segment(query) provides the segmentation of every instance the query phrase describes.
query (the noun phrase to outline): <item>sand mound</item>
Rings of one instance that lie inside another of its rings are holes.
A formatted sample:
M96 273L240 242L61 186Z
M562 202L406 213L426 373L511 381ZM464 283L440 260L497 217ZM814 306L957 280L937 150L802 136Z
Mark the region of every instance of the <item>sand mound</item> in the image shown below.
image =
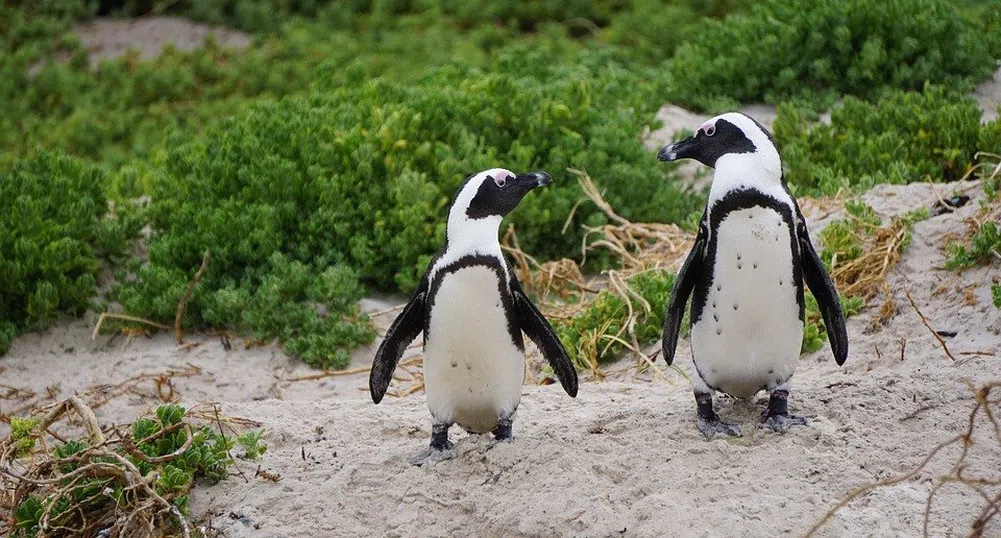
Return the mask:
M248 47L252 41L251 37L243 32L219 26L213 26L195 22L180 17L158 16L147 16L131 19L98 18L92 21L74 26L74 32L89 51L91 62L96 65L102 60L120 57L130 50L135 50L141 60L149 60L158 56L166 45L171 44L179 50L188 51L202 46L211 34L220 47L241 49Z

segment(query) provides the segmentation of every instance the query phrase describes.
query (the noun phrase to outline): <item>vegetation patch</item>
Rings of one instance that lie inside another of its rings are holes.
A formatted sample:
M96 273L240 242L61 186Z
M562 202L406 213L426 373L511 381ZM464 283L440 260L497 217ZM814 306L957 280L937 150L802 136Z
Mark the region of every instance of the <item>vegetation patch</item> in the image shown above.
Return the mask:
M902 184L923 181L953 181L963 178L974 164L978 149L1001 147L1001 119L981 126L981 112L974 100L947 93L943 87L926 86L921 92L893 91L874 103L847 96L842 106L832 111L830 125L814 124L804 112L789 104L780 106L773 131L781 146L786 180L797 195L831 195L842 189L859 192L878 184Z
M887 3L867 0L818 0L805 3L792 0L765 0L752 6L747 13L734 13L722 20L703 20L667 63L672 102L712 111L733 108L736 102L779 102L791 99L827 108L839 95L852 95L875 100L883 89L920 90L927 81L953 86L965 91L994 72L997 55L1001 53L1001 39L987 32L996 25L996 7L987 7L983 12L965 13L948 0L895 0Z
M70 536L92 535L139 536L153 528L166 535L189 536L194 531L187 518L189 493L198 480L218 481L226 478L235 461L229 454L237 442L244 447L244 457L256 457L267 448L260 443L260 432L228 437L223 430L224 418L201 411L193 413L176 404L159 405L153 417L141 418L127 427L112 426L108 432L102 430L90 408L75 395L30 419L13 419L11 435L0 440L0 506L10 514L8 535L13 537ZM85 435L71 438L55 437L47 430L70 414L74 413L84 426Z
M131 238L136 236L141 222L135 216L120 218L111 215L102 188L103 175L99 169L73 158L42 151L33 158L17 162L10 172L0 172L0 356L6 352L12 339L24 331L43 330L61 314L79 315L92 306L98 275L105 263L128 253Z

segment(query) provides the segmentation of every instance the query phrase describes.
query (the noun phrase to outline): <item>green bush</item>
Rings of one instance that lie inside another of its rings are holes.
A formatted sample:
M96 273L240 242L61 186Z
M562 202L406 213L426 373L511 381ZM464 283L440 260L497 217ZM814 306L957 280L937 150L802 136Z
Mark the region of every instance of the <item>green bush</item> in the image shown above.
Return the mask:
M734 102L762 101L776 103L786 99L804 99L823 106L830 105L840 93L874 99L883 88L918 90L928 81L970 89L971 83L988 77L995 67L997 38L985 37L993 26L992 11L984 18L963 15L950 0L819 0L804 2L793 0L764 0L745 13L732 14L722 21L706 20L690 31L690 41L681 45L666 65L672 84L671 101L702 109L731 108Z
M96 291L96 280L103 261L127 253L130 238L137 234L140 222L135 218L112 218L102 190L103 175L97 168L73 158L41 151L34 158L17 162L10 173L0 171L0 355L6 352L11 340L22 331L44 329L61 313L78 315L88 308Z
M781 105L774 126L774 133L781 147L787 183L795 193L815 195L832 194L842 187L859 192L881 183L899 184L920 181L951 181L959 179L970 169L978 149L1001 147L1001 121L996 120L986 125L980 125L981 111L972 99L949 94L941 87L928 86L921 92L895 91L872 103L846 96L843 106L832 110L830 125L814 124L799 110L791 105Z
M585 309L570 319L557 318L552 321L556 332L578 369L585 369L598 363L619 359L625 347L619 340L632 342L626 328L631 307L634 314L639 315L633 328L640 345L653 343L661 338L665 310L671 294L676 275L662 270L650 270L637 275L628 281L631 290L645 300L651 309L647 311L642 303L632 294L628 295L629 305L619 295L607 289L599 292Z
M86 440L72 439L56 445L50 460L48 455L37 456L48 460L36 466L40 478L48 481L29 485L28 491L18 491L19 502L14 511L12 537L49 536L56 529L95 529L95 524L109 526L113 522L120 526L131 512L160 508L144 489L129 485L138 480L146 481L153 492L180 514L188 515L189 495L197 480L219 481L226 478L233 461L227 453L234 447L233 439L208 426L198 427L185 418L186 408L166 403L156 409L155 418L142 418L133 423L125 438L112 438L106 446L92 447ZM157 523L172 536L180 532L180 527L172 516ZM239 438L251 440L255 449L260 452L259 435L250 432ZM141 476L130 476L125 460L139 472ZM79 473L87 465L91 472ZM39 432L28 432L37 437Z

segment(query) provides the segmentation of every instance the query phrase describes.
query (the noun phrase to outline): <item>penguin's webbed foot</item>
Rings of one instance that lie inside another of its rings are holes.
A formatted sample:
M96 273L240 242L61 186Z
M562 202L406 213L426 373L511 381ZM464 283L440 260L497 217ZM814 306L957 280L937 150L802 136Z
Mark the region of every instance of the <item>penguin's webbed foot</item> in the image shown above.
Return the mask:
M759 427L766 428L778 433L785 433L791 426L804 426L808 423L805 418L800 416L785 414L775 414L766 416Z
M701 433L705 436L707 440L712 438L717 433L723 433L730 436L738 437L742 435L739 424L723 421L713 412L713 416L699 416L697 420L697 427Z
M410 463L415 466L421 466L427 463L435 463L451 459L456 455L452 449L453 445L450 441L445 449L429 447L414 456L410 459Z
M453 444L448 438L448 430L451 424L434 424L432 427L432 433L429 447L412 457L410 463L416 466L420 466L426 463L434 463L450 459L454 457Z
M760 427L767 428L779 433L785 433L791 426L804 426L808 423L804 417L789 414L787 401L788 399L788 390L777 389L772 391L770 397L768 407Z
M716 433L723 433L732 436L741 436L741 430L738 424L722 421L717 413L713 410L712 398L712 394L698 393L695 394L697 405L697 428L707 439L711 439Z
M509 419L502 419L498 421L497 425L493 431L494 440L491 444L495 444L500 442L509 441L507 442L513 441L514 438L512 430L512 421Z

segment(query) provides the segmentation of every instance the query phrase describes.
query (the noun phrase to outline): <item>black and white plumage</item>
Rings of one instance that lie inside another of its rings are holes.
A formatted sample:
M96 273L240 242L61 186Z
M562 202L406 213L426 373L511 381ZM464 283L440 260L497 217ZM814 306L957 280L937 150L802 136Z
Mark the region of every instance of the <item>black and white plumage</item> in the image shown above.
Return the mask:
M578 377L568 355L548 321L532 303L504 259L498 239L500 222L531 189L551 183L551 177L543 172L518 175L503 169L491 169L466 178L450 208L446 231L446 245L433 260L408 304L391 325L375 357L369 380L372 398L377 405L385 394L395 368L405 349L420 333L424 334L424 378L428 405L433 421L431 446L412 460L414 464L449 458L448 428L455 423L472 433L493 433L498 440L510 439L512 419L520 401L525 359L522 332L537 344L570 397L577 396Z
M698 408L698 428L708 437L717 432L740 435L737 425L721 421L711 405L714 390L747 399L764 388L772 392L763 425L779 431L806 421L788 414L787 405L789 383L800 355L804 322L804 281L819 303L837 365L843 364L848 354L848 339L839 296L810 240L805 219L785 185L778 150L770 133L752 118L738 113L727 113L705 122L692 137L661 148L658 158L666 162L689 157L716 169L695 243L677 277L665 317L663 351L668 364L672 364L684 309L691 295L691 348L695 367L691 377Z

